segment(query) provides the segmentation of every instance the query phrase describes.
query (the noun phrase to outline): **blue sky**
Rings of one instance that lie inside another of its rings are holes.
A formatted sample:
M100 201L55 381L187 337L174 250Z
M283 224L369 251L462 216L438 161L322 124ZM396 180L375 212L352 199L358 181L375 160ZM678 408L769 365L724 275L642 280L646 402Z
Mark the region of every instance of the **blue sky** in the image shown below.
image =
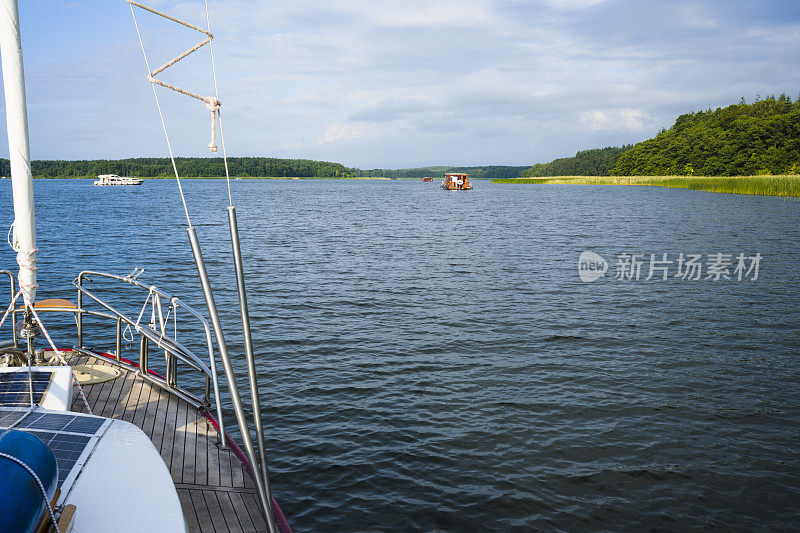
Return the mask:
M442 164L496 164L525 165L571 155L581 149L636 142L651 137L682 113L784 92L796 99L800 94L800 4L797 0L673 1L617 0L404 0L274 1L210 0L210 8L228 154L333 160L362 168L394 168ZM124 0L83 1L23 0L21 10L33 158L40 159L87 159L166 155L166 148L128 5ZM160 90L176 155L207 156L211 120L202 103ZM160 64L194 43L198 34L143 13L138 16L152 62ZM208 52L204 50L159 77L202 94L212 94ZM206 23L203 2L157 0L148 4L199 25Z

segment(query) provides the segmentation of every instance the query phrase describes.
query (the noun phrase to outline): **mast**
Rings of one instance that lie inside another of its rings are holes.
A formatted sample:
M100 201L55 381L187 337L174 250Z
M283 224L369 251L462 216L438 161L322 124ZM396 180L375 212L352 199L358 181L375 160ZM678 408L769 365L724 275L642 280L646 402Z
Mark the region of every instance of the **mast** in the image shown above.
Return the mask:
M26 306L33 306L36 294L36 242L33 183L30 165L30 156L24 74L17 0L0 0L0 57L2 61L7 126L15 219L12 245L17 253L17 261L20 267L18 278Z

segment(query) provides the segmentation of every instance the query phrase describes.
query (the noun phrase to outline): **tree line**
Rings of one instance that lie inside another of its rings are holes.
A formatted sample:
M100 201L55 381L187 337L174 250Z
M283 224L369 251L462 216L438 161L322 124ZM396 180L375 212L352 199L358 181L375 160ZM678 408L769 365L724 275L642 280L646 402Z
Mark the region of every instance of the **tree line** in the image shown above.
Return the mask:
M757 98L749 105L743 97L739 103L730 106L680 115L670 129L664 129L653 138L631 146L611 147L578 152L575 157L557 159L549 163L537 164L522 172L525 177L577 175L599 176L610 175L687 175L718 176L800 174L800 98L793 102L789 96L783 94L778 97Z
M538 163L522 172L523 177L581 176L608 176L622 153L631 149L634 145L626 145L619 147L610 147L578 151L574 157L560 158L548 163Z
M527 166L496 166L471 166L465 167L443 166L436 166L401 169L364 169L352 168L348 169L354 176L367 177L384 177L394 179L405 179L412 178L416 179L431 176L435 178L441 178L445 172L459 172L468 173L471 179L504 179L521 177Z
M102 174L114 174L139 177L167 177L175 175L169 158L131 158L115 160L37 160L30 162L34 177L50 178L92 177ZM330 162L299 159L284 159L261 157L232 157L227 159L230 175L234 177L310 177L329 178L352 177L351 173L343 164ZM179 157L174 160L180 176L191 177L217 177L226 176L222 157L202 158L191 158ZM10 176L9 159L0 159L0 175Z

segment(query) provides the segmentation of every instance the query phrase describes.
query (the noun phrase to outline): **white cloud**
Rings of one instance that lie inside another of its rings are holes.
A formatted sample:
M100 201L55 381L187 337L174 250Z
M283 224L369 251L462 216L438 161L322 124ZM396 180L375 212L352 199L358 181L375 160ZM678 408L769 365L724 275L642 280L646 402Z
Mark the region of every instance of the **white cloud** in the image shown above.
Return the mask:
M567 10L576 9L582 9L600 4L607 0L543 0L547 5L554 8Z
M692 4L680 5L675 8L678 15L686 25L697 28L710 29L716 28L719 24L718 15L710 13L705 6ZM715 14L719 11L715 9Z
M472 0L453 2L449 0L406 0L402 2L391 0L378 1L374 0L350 0L334 3L335 9L362 19L366 22L385 27L403 27L407 28L432 27L442 28L455 27L476 27L485 26L491 22L494 17L491 2Z
M745 32L744 36L755 41L763 41L775 44L787 45L800 43L800 24L789 24L781 27L769 26L760 26L752 27Z
M581 113L579 117L580 123L586 126L592 131L615 130L621 131L640 132L644 130L647 124L652 121L652 117L640 109L623 108L619 109L602 111L598 110L590 111Z
M731 103L760 94L796 93L800 80L797 58L800 30L797 10L777 12L758 0L742 0L717 11L696 0L644 4L638 0L464 0L456 3L448 0L363 0L268 2L257 0L209 0L229 154L329 159L369 167L483 163L527 164L572 154L578 149L639 141L670 125L678 114ZM23 18L34 156L50 158L118 157L164 153L157 118L127 6L103 2L88 13L55 2L20 4L28 16ZM167 118L177 154L206 156L208 112L180 96L164 96ZM140 18L153 58L169 59L197 38L193 32L161 31L155 17ZM210 84L207 54L204 50L172 69L167 80L205 95ZM196 24L205 24L204 2L197 0L157 0L158 7ZM76 123L88 126L76 136Z

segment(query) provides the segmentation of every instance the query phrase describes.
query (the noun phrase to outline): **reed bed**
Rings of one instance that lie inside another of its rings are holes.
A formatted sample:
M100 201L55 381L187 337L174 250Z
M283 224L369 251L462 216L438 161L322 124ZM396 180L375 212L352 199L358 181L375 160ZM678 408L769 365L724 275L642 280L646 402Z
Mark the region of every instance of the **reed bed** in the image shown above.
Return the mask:
M522 178L492 180L492 183L533 184L570 184L657 186L671 188L683 188L720 193L800 197L800 175L777 175L775 176L745 176L723 177L688 176L602 176L598 177L582 176L573 176Z

